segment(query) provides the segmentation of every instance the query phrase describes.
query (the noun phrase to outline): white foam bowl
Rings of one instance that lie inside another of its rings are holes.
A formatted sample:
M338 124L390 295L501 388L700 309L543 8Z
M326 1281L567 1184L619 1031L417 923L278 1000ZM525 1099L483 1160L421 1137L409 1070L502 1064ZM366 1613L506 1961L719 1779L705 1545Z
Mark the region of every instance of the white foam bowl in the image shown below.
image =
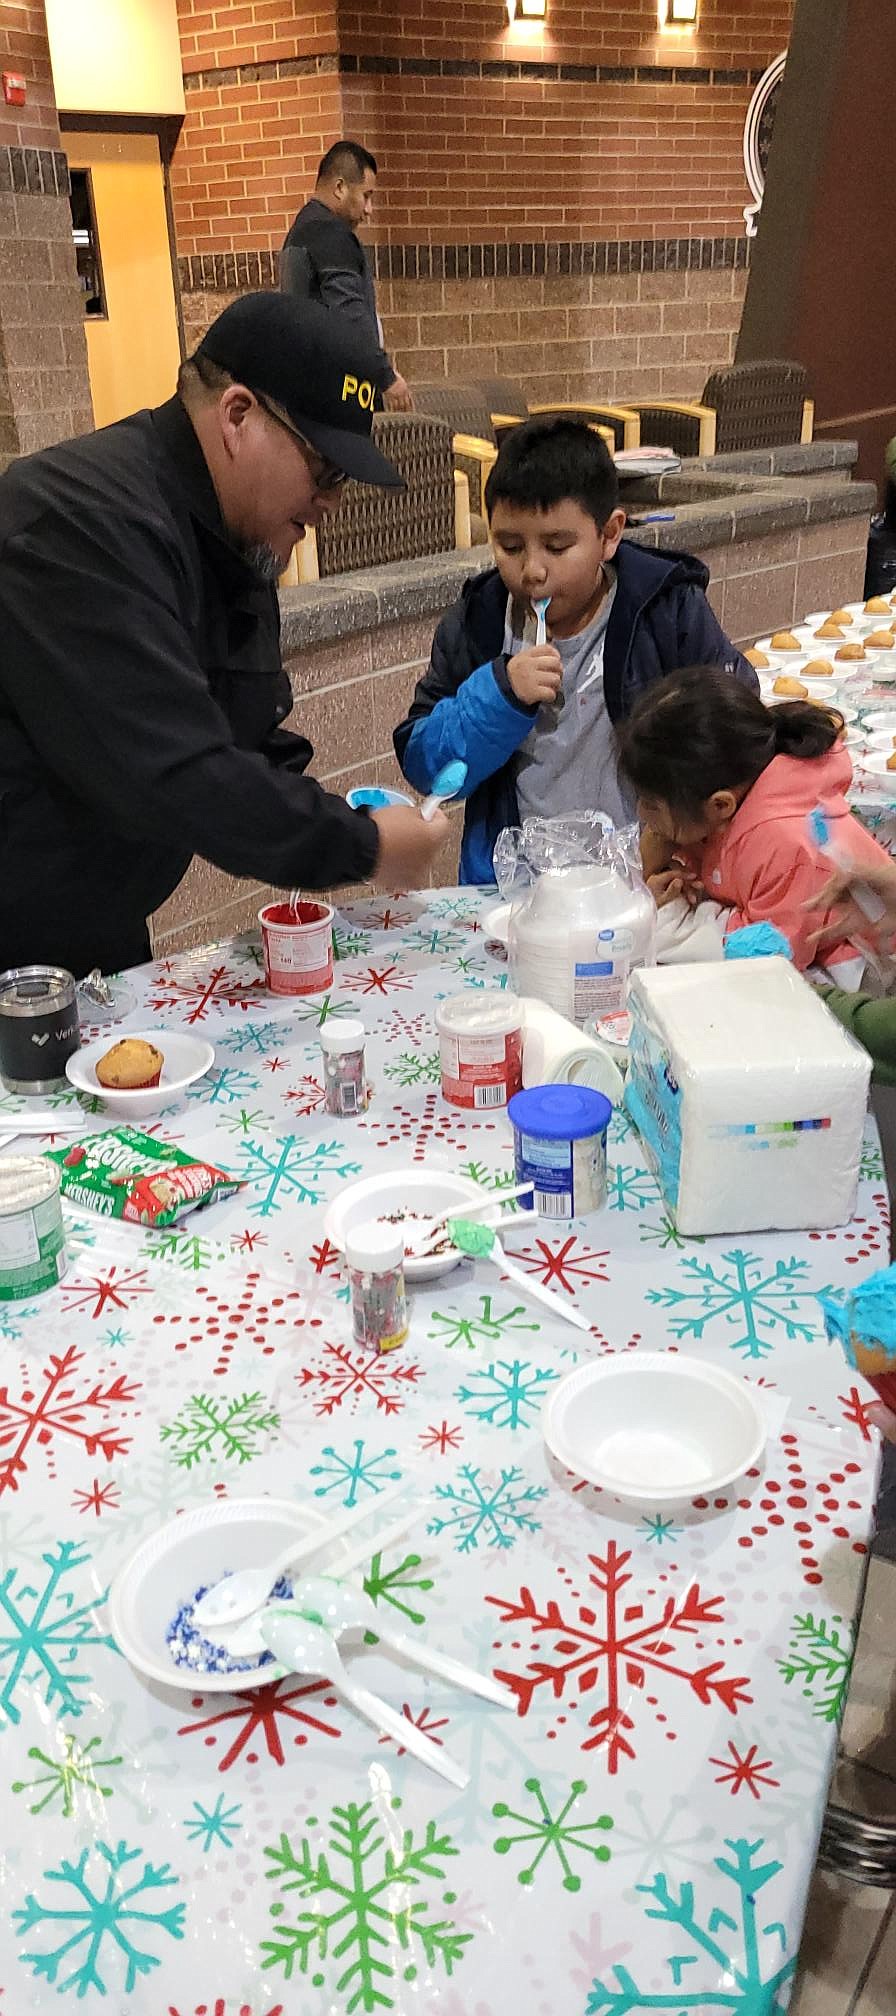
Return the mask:
M724 1489L758 1461L766 1440L766 1423L748 1387L725 1369L675 1356L641 1351L581 1365L555 1385L543 1409L543 1432L549 1449L566 1468L624 1501L654 1507Z
M881 684L886 685L896 684L896 650L869 654L867 666L867 676L873 685Z
M513 907L511 902L497 904L483 914L482 927L485 938L501 945L506 948L508 944L510 915Z
M159 1685L193 1693L229 1693L267 1683L282 1669L270 1660L229 1674L176 1665L166 1642L166 1634L179 1608L204 1584L210 1585L227 1572L262 1565L284 1546L328 1522L319 1511L303 1504L269 1498L229 1500L185 1511L141 1542L120 1568L111 1585L107 1605L111 1634L130 1665L147 1679ZM314 1573L326 1562L335 1570L345 1543L336 1542L313 1559Z
M874 783L888 796L896 798L896 772L887 769L888 757L885 750L871 750L857 758L857 766L864 777L873 779Z
M481 1204L488 1194L472 1180L432 1166L422 1167L396 1167L347 1186L331 1205L324 1220L324 1236L342 1251L347 1234L358 1226L404 1208L426 1217L439 1218L450 1212L460 1217L471 1203ZM460 1264L463 1255L452 1249L428 1259L406 1259L404 1272L409 1282L433 1280ZM500 1193L495 1195L491 1212L476 1214L480 1222L487 1223L501 1215ZM412 1218L408 1232L422 1232L423 1227Z
M828 700L835 702L840 689L839 683L833 679L813 678L801 681L806 689L805 697ZM792 697L797 698L803 696L790 696L774 692L774 680L763 684L760 689L760 696L766 704L774 704ZM797 671L792 676L801 680L801 674Z
M209 1070L214 1061L215 1051L210 1043L187 1033L156 1029L126 1032L126 1038L116 1038L108 1033L81 1048L66 1062L66 1077L76 1089L102 1101L110 1111L122 1118L141 1119L165 1108ZM101 1085L96 1075L96 1065L118 1041L132 1038L150 1043L164 1055L160 1085L143 1089L115 1090Z
M894 695L892 702L888 705L869 712L863 712L863 724L867 732L871 734L885 730L896 733L896 695Z

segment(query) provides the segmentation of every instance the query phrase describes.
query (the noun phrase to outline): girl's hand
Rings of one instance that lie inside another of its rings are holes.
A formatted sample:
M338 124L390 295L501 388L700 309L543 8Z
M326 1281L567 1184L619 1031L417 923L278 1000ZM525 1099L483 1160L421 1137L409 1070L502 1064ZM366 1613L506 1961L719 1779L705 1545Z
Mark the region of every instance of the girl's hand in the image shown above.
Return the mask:
M835 873L818 893L804 905L806 911L834 909L834 917L809 940L812 950L847 938L887 949L896 931L896 862L858 867L853 875ZM884 914L876 923L871 923L851 894L853 883L864 882L878 894L886 907Z
M674 853L674 843L649 826L641 828L640 839L640 850L643 874L649 885L650 878L657 876L671 865Z
M684 871L679 867L673 867L646 877L647 886L659 910L683 895L689 903L693 908L686 884Z

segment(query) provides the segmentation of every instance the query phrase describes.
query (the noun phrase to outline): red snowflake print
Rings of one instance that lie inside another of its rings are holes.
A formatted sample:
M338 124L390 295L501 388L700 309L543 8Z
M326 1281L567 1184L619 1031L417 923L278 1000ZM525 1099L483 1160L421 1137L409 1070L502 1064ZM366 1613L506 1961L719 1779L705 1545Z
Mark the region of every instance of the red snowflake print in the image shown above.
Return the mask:
M260 1272L252 1270L236 1283L231 1295L215 1292L203 1283L195 1289L195 1304L191 1313L178 1312L159 1314L152 1320L174 1339L175 1351L181 1353L210 1339L218 1342L219 1354L213 1368L215 1376L224 1376L236 1346L248 1343L258 1347L261 1356L273 1356L279 1343L284 1342L282 1333L294 1330L305 1318L306 1302L299 1290L281 1287L266 1280Z
M424 1012L412 1017L405 1015L401 1009L396 1007L392 1009L380 1026L386 1044L406 1042L417 1049L424 1043L430 1046L432 1039L432 1021Z
M168 2004L167 2016L255 2016L249 2004L243 2003L238 2005L219 1996L214 1999L206 1998L199 2004L193 2004L188 2008L185 2004L183 2011L175 2005ZM281 2002L264 2012L264 2016L285 2016L284 2006Z
M632 1553L609 1541L605 1555L589 1555L589 1584L597 1593L597 1605L589 1590L587 1602L564 1570L559 1573L568 1586L570 1617L553 1597L540 1610L530 1590L522 1586L518 1600L489 1596L486 1600L500 1611L503 1623L530 1625L535 1655L523 1674L495 1667L495 1677L505 1683L517 1698L519 1715L526 1716L540 1688L548 1686L555 1701L565 1701L577 1687L579 1699L588 1696L603 1678L606 1699L588 1719L593 1734L582 1741L582 1751L605 1748L610 1774L616 1774L621 1758L634 1759L634 1722L623 1702L631 1689L644 1690L652 1673L682 1683L704 1707L720 1704L733 1714L752 1698L747 1691L747 1676L726 1676L720 1659L686 1665L679 1647L682 1638L693 1638L698 1652L707 1650L699 1631L712 1628L714 1634L723 1622L722 1596L705 1597L693 1582L679 1599L648 1589L653 1614L645 1619L646 1600L624 1602L623 1592L633 1579L627 1568ZM645 1694L660 1724L668 1722L656 1696ZM667 1739L675 1741L675 1732L666 1728Z
M273 1073L289 1068L289 1060L275 1055L276 1056L264 1060L262 1068L267 1069Z
M463 1431L460 1425L450 1428L446 1420L438 1426L431 1426L418 1437L422 1449L433 1449L444 1455L451 1450L458 1450L463 1440Z
M368 995L378 994L383 995L402 990L409 991L414 984L414 977L393 964L381 969L369 967L358 973L344 976L344 985L349 990Z
M230 1243L232 1251L237 1252L253 1253L257 1248L268 1244L268 1238L266 1234L248 1228L237 1234L232 1234Z
M105 1276L99 1275L80 1277L59 1284L67 1313L77 1310L96 1320L109 1309L126 1309L137 1297L153 1293L146 1269L124 1271L112 1263Z
M399 1146L403 1149L410 1148L413 1162L422 1163L441 1145L471 1152L470 1129L467 1121L453 1109L446 1109L437 1092L429 1092L420 1107L413 1110L401 1104L391 1106L388 1118L373 1118L360 1123L378 1148ZM499 1132L496 1121L483 1121L477 1117L475 1124L475 1139L478 1152L485 1149L484 1135ZM502 1130L506 1130L506 1121L501 1121Z
M385 931L408 928L416 921L412 913L386 904L378 911L372 912L356 920L364 929L377 928Z
M439 1747L443 1747L443 1739L434 1732L447 1726L449 1717L434 1718L425 1707L415 1715L408 1703L402 1703L401 1713L413 1727L430 1738ZM381 1745L390 1743L395 1739L385 1735L379 1739ZM408 1754L403 1746L398 1746L398 1757Z
M530 1242L528 1248L520 1252L507 1249L509 1257L519 1262L527 1272L532 1273L546 1286L557 1287L573 1295L585 1280L608 1282L609 1276L607 1269L609 1251L596 1252L582 1245L576 1235L570 1235L560 1245L539 1236Z
M753 1743L742 1757L734 1743L729 1739L728 1745L729 1759L710 1757L709 1762L720 1769L715 1783L728 1785L733 1796L743 1789L747 1789L757 1802L761 1796L761 1788L779 1786L780 1781L768 1775L772 1760L757 1760L758 1745Z
M808 1587L820 1587L824 1579L819 1562L819 1552L828 1537L851 1543L853 1553L864 1555L867 1551L866 1541L854 1538L846 1514L856 1514L863 1523L868 1511L855 1492L864 1467L857 1461L846 1462L809 1483L796 1432L788 1431L780 1435L780 1474L776 1475L770 1465L764 1474L757 1467L746 1473L749 1480L761 1479L761 1495L737 1498L736 1506L750 1517L749 1531L738 1534L738 1547L748 1552L772 1530L790 1526L796 1540L802 1579ZM723 1496L712 1501L713 1508L723 1510L734 1501ZM695 1509L708 1510L711 1501L702 1497L692 1500Z
M99 1479L94 1479L91 1491L76 1490L72 1500L72 1506L82 1514L92 1510L98 1518L104 1509L113 1511L119 1509L120 1499L120 1491L118 1486L111 1482L100 1488Z
M300 1389L313 1389L315 1412L320 1416L330 1416L348 1400L350 1413L355 1413L362 1400L373 1400L377 1411L390 1417L402 1409L410 1391L423 1374L420 1365L401 1362L393 1363L391 1356L377 1356L363 1350L353 1351L347 1344L324 1344L322 1362L316 1366L304 1366L298 1376Z
M218 1730L231 1723L237 1725L231 1744L218 1764L218 1772L227 1772L245 1751L247 1764L256 1765L259 1760L259 1751L246 1747L260 1735L264 1738L267 1754L280 1767L286 1762L282 1737L289 1733L294 1747L302 1748L308 1741L308 1730L335 1739L341 1735L340 1729L310 1711L310 1704L331 1710L338 1706L336 1697L327 1691L329 1682L318 1680L295 1685L288 1679L278 1679L251 1691L234 1691L235 1706L223 1709L200 1721L183 1725L176 1733L181 1736ZM215 1748L219 1740L217 1734L205 1734L206 1748ZM202 1707L205 1697L201 1693L192 1699L193 1707ZM285 1724L298 1724L299 1734L287 1732Z
M205 1020L211 1011L239 1008L244 1012L251 1007L268 1008L268 998L264 980L259 976L247 986L224 966L213 968L207 978L161 979L157 991L149 997L147 1005L153 1012L175 1013L185 1009L184 1019L188 1026Z
M132 1437L120 1435L117 1410L130 1405L141 1388L120 1375L105 1385L101 1380L79 1392L76 1374L85 1354L72 1345L60 1356L51 1354L42 1375L43 1385L39 1389L31 1367L21 1364L22 1388L18 1397L11 1399L9 1385L0 1386L0 1450L11 1451L0 1460L0 1492L19 1489L18 1480L28 1467L26 1458L32 1442L46 1451L49 1475L54 1478L56 1443L66 1439L79 1443L88 1457L100 1454L110 1461L128 1450Z
M889 1210L886 1192L879 1192L872 1195L879 1221L875 1223L857 1214L848 1228L840 1227L834 1230L809 1232L808 1238L816 1243L835 1243L848 1249L842 1253L846 1264L856 1266L888 1249Z
M339 1272L342 1262L342 1255L340 1249L333 1244L330 1240L325 1238L322 1242L311 1247L309 1258L309 1263L313 1266L315 1273L320 1275L330 1272Z
M304 1075L295 1086L284 1090L282 1097L294 1110L298 1117L306 1117L323 1105L325 1096L324 1087L314 1075Z
M847 1395L837 1395L838 1400L842 1407L844 1421L857 1427L865 1442L871 1442L873 1422L868 1410L872 1402L863 1399L857 1387L853 1386Z

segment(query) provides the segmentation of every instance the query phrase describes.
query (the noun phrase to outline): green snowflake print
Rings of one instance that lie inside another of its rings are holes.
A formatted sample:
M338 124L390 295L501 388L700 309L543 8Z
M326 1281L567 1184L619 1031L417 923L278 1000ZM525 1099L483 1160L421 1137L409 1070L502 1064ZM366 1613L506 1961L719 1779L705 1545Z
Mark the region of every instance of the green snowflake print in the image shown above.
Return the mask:
M674 1523L671 1519L663 1518L661 1514L657 1513L653 1515L642 1515L641 1526L646 1529L645 1536L647 1541L661 1545L668 1540L671 1544L682 1535L684 1529Z
M658 1221L640 1222L638 1228L639 1238L642 1244L654 1244L662 1251L672 1248L681 1251L691 1246L705 1244L705 1237L701 1235L690 1235L686 1237L679 1232L671 1216L665 1211Z
M597 1862L608 1862L611 1852L608 1846L584 1838L613 1829L613 1819L605 1813L590 1821L576 1821L569 1818L588 1789L584 1780L573 1780L566 1802L556 1816L552 1816L539 1779L531 1776L525 1780L525 1790L533 1795L536 1809L534 1816L518 1813L505 1802L497 1802L492 1809L494 1818L515 1820L523 1831L517 1834L501 1836L494 1844L495 1853L503 1855L520 1846L534 1851L532 1861L518 1873L517 1880L522 1886L531 1886L541 1863L553 1850L563 1871L563 1887L569 1892L581 1890L582 1878L572 1867L570 1857L575 1851L590 1856Z
M440 1060L438 1052L423 1052L411 1050L402 1052L383 1066L383 1076L403 1087L411 1087L423 1084L437 1084L440 1080Z
M315 1484L314 1495L319 1497L337 1493L346 1509L354 1507L363 1491L379 1495L389 1483L401 1480L401 1467L393 1467L397 1452L391 1447L378 1455L366 1454L364 1440L356 1440L352 1446L353 1454L344 1456L329 1445L322 1450L322 1457L326 1460L311 1466L310 1477L330 1480Z
M780 1861L756 1862L765 1842L740 1838L724 1842L731 1855L716 1857L715 1868L733 1888L736 1896L708 1906L702 1919L697 1915L694 1882L683 1881L677 1891L662 1872L636 1889L653 1901L645 1910L647 1918L676 1928L677 1942L694 1948L672 1954L666 1963L671 1979L669 1990L640 1989L626 1965L615 1965L612 1985L595 1980L585 2016L636 2016L636 2012L667 2011L669 2016L734 2016L785 2016L796 1955L780 1962L778 1956L787 1952L788 1936L783 1922L757 1923L758 1896L783 1869ZM712 1974L707 1986L691 1988L692 1970L703 1958Z
M368 955L371 949L372 941L369 933L361 930L343 929L333 926L333 955L337 963L349 959Z
M472 1159L459 1165L458 1173L482 1188L499 1191L516 1187L516 1173L513 1167L503 1170L491 1168L483 1162ZM516 1208L510 1199L510 1209Z
M56 1759L34 1745L28 1749L28 1757L47 1768L30 1780L13 1782L11 1789L15 1795L27 1792L43 1794L28 1809L33 1814L40 1813L60 1799L60 1818L69 1819L76 1813L78 1787L82 1788L86 1794L104 1799L111 1797L114 1788L101 1783L97 1773L123 1765L123 1756L96 1757L93 1753L102 1746L102 1738L94 1737L81 1748L72 1735L58 1731L64 1754Z
M862 1147L859 1172L861 1180L874 1181L883 1181L884 1171L881 1153L879 1145L876 1141L866 1139Z
M799 1680L803 1697L813 1702L813 1715L825 1721L839 1724L844 1709L851 1671L853 1648L849 1627L839 1617L827 1622L808 1613L794 1617L788 1656L777 1663L786 1685Z
M89 1563L91 1555L70 1541L60 1541L52 1551L41 1555L48 1573L42 1587L25 1581L16 1589L17 1570L11 1569L0 1580L0 1670L6 1669L0 1690L0 1712L14 1725L22 1719L17 1697L21 1688L27 1699L36 1685L45 1684L45 1700L58 1714L78 1717L84 1710L83 1690L91 1688L91 1675L80 1667L83 1649L101 1647L117 1652L113 1639L99 1630L94 1613L105 1598L91 1597L77 1604L67 1578Z
M480 1297L480 1316L466 1317L450 1312L433 1311L431 1315L431 1327L428 1333L429 1341L443 1344L447 1350L463 1345L472 1350L477 1349L480 1343L502 1343L508 1331L514 1333L538 1333L542 1327L539 1322L531 1320L524 1305L516 1305L498 1316L491 1295L485 1294Z
M219 1797L210 1812L197 1801L193 1801L193 1814L182 1823L190 1840L201 1842L204 1853L208 1854L216 1844L228 1849L233 1847L235 1834L241 1830L243 1823L236 1816L242 1811L239 1803L226 1807L223 1793Z
M181 1940L186 1906L182 1902L163 1905L161 1894L178 1884L168 1864L141 1863L142 1851L121 1841L114 1847L102 1842L83 1850L76 1863L62 1858L58 1867L45 1872L46 1884L57 1886L51 1902L42 1903L32 1893L12 1915L21 1937L37 1931L41 1944L19 1956L35 1975L57 1987L59 1993L75 1987L80 2000L93 1988L101 1995L132 1991L138 1979L160 1965L159 1956L144 1947L151 1930ZM101 1866L92 1881L89 1869L92 1854ZM131 1933L143 1942L138 1948ZM55 1902L63 1889L65 1899ZM44 1943L56 1937L55 1946Z
M251 1392L227 1400L226 1396L196 1394L187 1401L173 1421L160 1427L160 1439L171 1445L173 1459L179 1467L189 1471L204 1458L234 1460L243 1465L258 1454L270 1431L279 1426L279 1415L269 1407L265 1397L259 1392Z
M173 1264L188 1272L202 1272L215 1263L230 1258L229 1248L218 1242L172 1228L149 1234L139 1256Z
M538 1368L525 1361L496 1361L480 1371L470 1373L467 1382L456 1390L455 1398L464 1405L473 1418L513 1432L521 1428L528 1428L540 1411L547 1385L560 1375L552 1370Z
M443 1891L434 1910L416 1893L424 1886L443 1885L445 1863L459 1853L450 1838L434 1821L427 1822L422 1842L415 1843L413 1831L382 1818L370 1802L360 1805L335 1806L327 1824L310 1817L297 1853L284 1833L278 1846L265 1851L271 1866L267 1874L296 1905L279 1901L270 1907L276 1936L261 1943L264 1968L281 1967L290 1981L296 1969L317 1988L328 1987L343 2000L345 2015L395 2008L398 1982L414 1983L419 1977L418 1952L428 1969L441 1968L450 1978L472 1937L439 1913L457 1902L452 1890ZM399 1812L401 1800L391 1800L392 1813ZM329 1964L329 1980L319 1963Z
M527 1484L520 1468L502 1469L497 1478L485 1479L478 1466L462 1465L451 1484L435 1484L434 1495L440 1502L439 1514L427 1524L427 1533L436 1536L446 1534L453 1539L459 1554L477 1549L480 1542L507 1550L524 1534L540 1531L541 1521L533 1516L533 1510L548 1494L548 1487Z
M400 1563L388 1570L384 1568L382 1553L373 1555L369 1572L364 1579L364 1591L375 1604L382 1603L398 1611L412 1623L419 1626L426 1621L424 1612L419 1607L414 1591L426 1596L435 1584L431 1576L420 1577L417 1573L422 1564L422 1557L414 1552L406 1555ZM369 1643L374 1634L367 1634Z
M708 1326L717 1321L736 1334L728 1339L730 1348L751 1359L759 1359L771 1352L782 1335L788 1342L809 1340L820 1335L816 1296L831 1289L814 1290L807 1282L808 1264L801 1259L778 1260L768 1272L767 1263L737 1248L721 1256L721 1266L691 1256L681 1261L681 1270L689 1285L682 1289L667 1287L647 1291L647 1302L674 1313L669 1327L675 1338L701 1338ZM810 1306L806 1317L800 1315L801 1304Z

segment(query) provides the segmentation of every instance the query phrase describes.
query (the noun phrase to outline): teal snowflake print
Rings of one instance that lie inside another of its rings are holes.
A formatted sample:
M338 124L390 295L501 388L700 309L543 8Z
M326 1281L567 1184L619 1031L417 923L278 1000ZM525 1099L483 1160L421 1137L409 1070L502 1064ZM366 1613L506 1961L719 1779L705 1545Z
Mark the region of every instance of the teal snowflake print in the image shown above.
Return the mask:
M434 1493L442 1509L427 1525L427 1532L434 1536L447 1535L454 1540L457 1552L464 1553L477 1549L481 1540L489 1546L509 1549L524 1534L540 1531L541 1521L533 1516L533 1510L548 1494L548 1487L526 1484L522 1470L516 1467L502 1469L497 1479L486 1479L479 1468L464 1464L451 1484L435 1484Z
M765 1842L740 1838L724 1842L731 1855L717 1857L714 1866L732 1889L698 1916L694 1883L684 1880L677 1890L662 1873L636 1888L653 1902L645 1907L646 1917L675 1929L676 1945L695 1949L674 1952L666 1963L671 1978L668 1990L640 1989L626 1965L615 1965L612 1984L595 1980L585 2016L636 2016L636 2012L667 2011L669 2016L732 2016L785 2016L797 1956L781 1959L789 1944L786 1927L781 1921L760 1922L759 1895L780 1873L783 1865L777 1861L757 1862ZM702 1958L706 1984L690 1986Z
M430 1342L443 1344L446 1350L462 1346L475 1351L481 1343L503 1343L506 1332L537 1334L541 1328L540 1322L533 1320L523 1304L516 1305L498 1315L491 1295L485 1294L480 1297L480 1313L478 1317L468 1317L452 1312L432 1311L428 1336Z
M28 1781L15 1781L11 1788L14 1794L31 1793L40 1795L28 1810L34 1815L59 1802L59 1818L70 1819L76 1813L79 1789L86 1795L106 1799L112 1796L114 1787L101 1784L98 1774L122 1765L123 1756L97 1757L93 1753L102 1747L102 1738L94 1737L81 1748L74 1737L61 1731L62 1756L52 1757L38 1747L32 1745L27 1752L29 1759L44 1766L44 1770Z
M318 1205L324 1197L332 1179L345 1180L360 1173L362 1164L346 1159L344 1144L338 1141L312 1142L290 1134L276 1137L273 1145L247 1138L240 1150L243 1165L238 1174L255 1194L249 1200L247 1208L258 1216L265 1217L280 1211L284 1203Z
M640 1524L645 1530L645 1537L648 1542L655 1542L660 1545L664 1544L667 1540L671 1543L680 1538L684 1530L670 1519L664 1517L659 1513L651 1515L642 1515Z
M465 942L463 934L450 928L441 928L437 926L430 929L421 927L404 935L401 942L406 951L401 956L417 953L440 958L447 954L460 952Z
M187 1088L187 1097L192 1100L200 1100L211 1106L242 1106L251 1094L259 1091L259 1078L237 1066L226 1065L210 1069L203 1077Z
M480 1371L470 1373L466 1382L456 1390L455 1397L473 1418L512 1432L530 1427L539 1414L548 1384L559 1376L555 1371L536 1367L527 1362L515 1360L497 1361Z
M330 1482L315 1485L315 1496L320 1497L335 1493L339 1493L344 1506L351 1509L357 1502L362 1490L378 1496L390 1482L401 1480L401 1467L383 1468L396 1458L397 1451L390 1448L378 1455L366 1455L364 1440L356 1440L353 1445L353 1455L342 1456L331 1446L326 1446L321 1453L327 1461L312 1465L310 1472L311 1478L330 1477Z
M720 1266L691 1256L679 1263L688 1285L682 1288L665 1287L648 1291L646 1301L671 1313L670 1332L677 1338L701 1338L713 1322L736 1334L728 1337L729 1348L755 1360L770 1354L782 1335L788 1342L807 1341L822 1334L816 1296L830 1289L815 1290L807 1281L808 1263L797 1258L767 1263L740 1249L722 1255Z
M640 1212L650 1205L657 1203L660 1197L659 1185L649 1172L639 1166L619 1163L609 1167L607 1173L608 1204L611 1210Z
M424 1052L411 1050L402 1052L383 1066L383 1076L405 1088L423 1084L437 1084L440 1080L440 1060L438 1052Z
M226 1807L224 1794L220 1794L212 1810L205 1809L198 1800L193 1802L193 1814L182 1823L189 1840L201 1842L204 1853L208 1853L218 1844L227 1850L233 1847L236 1834L241 1831L243 1823L236 1817L242 1810L239 1802Z
M45 1871L46 1884L57 1886L45 1904L30 1893L12 1916L22 1938L37 1931L40 1945L20 1955L23 1962L62 1993L74 1987L80 2000L93 1987L99 1994L131 1992L138 1980L160 1965L160 1957L144 1947L151 1930L181 1940L186 1905L163 1901L163 1895L179 1883L168 1865L142 1861L142 1851L121 1841L114 1847L101 1841L83 1850L76 1863L61 1858L59 1867ZM96 1876L89 1875L90 1856L95 1855Z
M275 1050L284 1036L284 1023L271 1020L264 1022L255 1021L248 1017L219 1040L217 1047L235 1055L246 1054L250 1056L264 1057L269 1050Z
M428 1821L421 1841L415 1841L413 1830L385 1823L372 1803L334 1806L328 1823L310 1817L297 1851L284 1832L277 1847L267 1849L268 1873L283 1895L271 1908L276 1936L262 1942L263 1968L280 1967L289 1981L296 1970L339 1998L345 2016L399 2007L400 1982L411 1984L420 1979L420 1962L425 1963L424 1988L433 1969L451 1977L473 1935L459 1930L445 1914L458 1899L451 1889L443 1890L445 1864L459 1853L448 1834L436 1822ZM433 1907L422 1892L435 1888L440 1892ZM401 1800L391 1800L393 1814L400 1810Z
M853 1647L851 1631L841 1618L835 1618L829 1622L808 1613L794 1617L787 1657L778 1661L778 1666L787 1686L796 1681L800 1683L803 1698L812 1702L814 1716L827 1722L839 1724L844 1710L852 1665Z
M189 1471L204 1458L234 1460L243 1465L258 1454L270 1431L279 1426L279 1415L270 1408L264 1396L258 1391L230 1398L222 1395L194 1395L187 1401L173 1421L160 1427L160 1439L170 1445L174 1463Z
M602 1864L610 1860L610 1848L589 1838L613 1829L613 1817L603 1814L589 1821L570 1818L588 1788L584 1780L573 1780L566 1802L556 1816L552 1815L540 1779L528 1777L524 1789L533 1796L535 1811L530 1815L517 1812L502 1800L492 1807L494 1818L515 1820L523 1831L510 1835L503 1835L493 1844L495 1854L504 1855L519 1847L532 1854L532 1860L517 1875L518 1884L531 1887L541 1864L554 1853L563 1873L563 1889L578 1893L583 1880L572 1865L571 1856L579 1852Z
M102 1647L116 1652L114 1640L98 1628L95 1611L104 1598L91 1596L77 1603L68 1579L90 1563L90 1554L70 1541L62 1541L40 1558L48 1571L42 1587L27 1581L16 1588L18 1570L8 1570L0 1580L0 1714L13 1724L20 1723L19 1689L27 1699L36 1687L43 1686L46 1703L60 1715L80 1716L87 1704L82 1695L92 1686L92 1674L81 1666L81 1655L87 1649Z
M409 1553L391 1569L384 1568L382 1552L373 1555L369 1571L363 1581L364 1592L374 1604L382 1604L397 1611L412 1624L420 1627L426 1622L425 1612L420 1607L420 1597L427 1595L434 1588L434 1579L430 1574L419 1575L423 1557L416 1553Z

